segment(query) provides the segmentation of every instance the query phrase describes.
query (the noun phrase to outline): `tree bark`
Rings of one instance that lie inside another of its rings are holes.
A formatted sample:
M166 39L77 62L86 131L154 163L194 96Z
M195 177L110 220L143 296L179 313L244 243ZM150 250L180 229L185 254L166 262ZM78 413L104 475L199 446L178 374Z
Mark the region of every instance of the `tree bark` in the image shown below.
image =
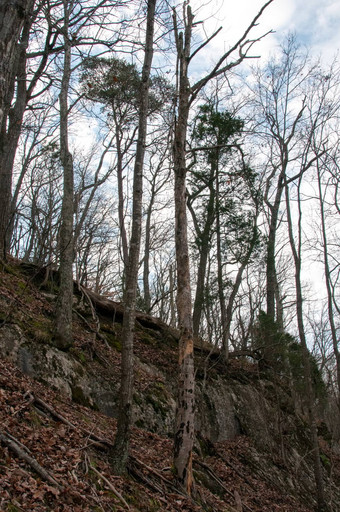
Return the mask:
M120 132L122 128L116 122L116 137L117 159L117 175L118 197L118 207L119 225L122 247L123 264L126 273L126 268L128 261L128 253L129 255L127 236L125 226L124 204L123 177L123 155L121 145Z
M116 473L121 474L125 472L129 453L129 447L132 409L133 387L134 374L133 369L133 342L134 334L136 297L141 237L143 184L143 168L147 129L148 100L149 92L150 75L153 56L153 41L155 14L156 0L148 0L147 7L147 20L144 61L142 72L142 80L140 93L139 116L138 132L135 163L134 168L133 199L132 228L129 251L128 263L126 267L126 281L124 293L124 312L122 336L122 354L120 398L117 431L114 446L110 453L111 460Z
M194 355L191 291L187 226L186 195L186 164L185 153L189 108L190 86L188 79L188 65L190 54L191 38L193 17L189 4L186 8L185 34L177 32L177 24L176 15L174 11L174 20L179 71L178 112L175 127L173 153L175 181L175 235L177 274L177 299L178 326L180 331L179 348L179 365L178 392L175 425L174 454L174 465L178 482L185 488L186 492L191 495L193 483L192 464L192 451L194 439Z
M216 246L217 268L218 294L219 298L221 319L222 333L222 338L221 342L222 348L223 358L226 362L228 359L228 355L229 351L227 331L227 313L224 289L223 267L222 256L221 228L220 215L221 208L220 207L219 176L217 172L216 179Z
M200 230L197 224L196 232L197 238L199 241L199 262L197 274L197 279L193 313L193 331L194 337L198 338L200 327L205 295L205 289L206 273L208 258L210 247L211 233L215 218L215 199L216 193L214 185L214 178L216 169L214 165L211 164L209 180L209 196L207 208L207 214L204 226L202 230ZM192 207L190 208L193 218L195 217L195 213Z
M244 271L248 264L253 253L258 237L257 221L259 212L257 207L256 211L256 215L254 221L253 231L252 235L247 252L238 270L228 301L225 314L226 316L226 323L224 327L223 325L224 333L223 339L226 346L222 347L224 357L227 361L229 354L229 346L230 331L233 314L234 302L241 284Z
M296 311L299 335L302 348L302 354L304 370L304 377L306 389L306 394L309 424L311 432L311 438L313 458L314 474L316 489L316 493L318 508L318 512L326 512L328 509L325 499L323 479L319 445L317 431L315 401L312 382L312 376L309 352L306 339L303 318L303 298L301 280L301 218L302 214L301 210L300 193L301 179L300 177L298 188L298 206L299 210L298 225L298 240L297 247L294 239L293 226L290 208L289 187L285 184L286 205L289 237L290 244L294 260L295 268L296 302Z
M337 401L340 413L340 355L338 345L338 339L336 326L334 321L333 300L331 281L331 274L329 264L329 257L326 225L324 203L322 194L321 171L319 165L317 165L317 176L318 182L319 200L321 223L322 242L324 270L328 305L328 318L331 330L333 349L336 361L337 389L338 396L337 397Z
M71 72L71 45L69 39L69 17L70 13L69 9L68 0L63 0L64 6L64 62L60 96L60 155L63 168L63 193L61 219L60 240L60 263L59 267L60 283L56 306L56 318L55 322L56 332L55 342L57 347L61 349L67 349L73 344L72 323L73 289L73 271L74 249L73 224L74 194L73 160L69 149L68 136L68 95Z
M25 56L28 40L28 35L30 24L30 14L34 4L34 0L4 0L0 6L0 253L1 257L6 257L6 252L9 248L9 233L11 209L12 168L16 149L21 129L22 118L26 102L26 74L25 70L26 60ZM18 74L18 84L17 99L13 110L11 108L15 87L15 80ZM8 138L7 129L13 133ZM26 30L23 34L23 29L26 24Z
M34 0L3 0L0 6L0 127L6 121L11 105L14 93L15 78L16 72L16 62L19 42L22 29L30 14L32 8L34 4Z
M273 205L269 205L270 213L270 218L268 239L267 246L266 269L266 285L267 307L267 315L273 320L275 320L275 294L277 278L276 277L276 268L275 261L276 257L275 253L276 245L276 234L278 225L279 211L283 188L283 180L285 169L283 169L278 178L276 193Z
M193 349L193 332L188 240L187 233L186 200L186 163L185 158L187 129L190 106L202 89L208 84L210 80L225 73L242 62L255 41L248 39L249 32L254 27L265 9L273 0L268 0L263 6L235 45L222 55L209 73L190 86L188 75L188 67L191 60L219 31L214 34L191 53L191 41L194 16L189 5L185 2L183 10L184 33L178 31L176 9L172 10L177 51L178 81L178 100L173 147L173 151L175 182L175 227L177 278L177 308L180 333L179 348L179 376L174 447L174 465L178 482L191 494L193 485L192 464L192 451L194 436L194 372ZM238 55L235 60L228 61L237 49Z
M143 261L143 290L144 310L149 314L151 310L151 296L149 279L150 269L150 252L151 232L150 234L151 222L152 210L155 197L155 188L153 182L151 193L151 197L150 202L148 206L146 215L145 232L144 254Z
M175 282L175 276L176 272L172 264L171 264L169 268L169 281L170 303L170 319L169 323L171 327L176 327L177 323L176 318L175 294L175 285L174 280Z

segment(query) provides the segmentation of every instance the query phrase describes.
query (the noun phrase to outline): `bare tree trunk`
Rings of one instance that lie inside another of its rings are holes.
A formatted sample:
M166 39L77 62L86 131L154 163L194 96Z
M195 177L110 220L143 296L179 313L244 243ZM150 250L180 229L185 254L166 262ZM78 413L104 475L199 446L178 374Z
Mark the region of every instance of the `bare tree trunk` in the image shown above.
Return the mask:
M119 474L125 472L129 451L134 374L133 373L133 346L135 319L135 309L141 237L143 184L143 168L147 128L148 101L150 76L153 54L153 40L156 0L148 0L147 9L147 22L144 60L142 72L142 81L140 95L138 136L134 169L133 199L132 230L130 242L128 263L126 267L126 280L124 294L124 314L122 336L122 359L120 397L117 431L114 446L110 454L114 470Z
M175 271L173 268L173 265L170 265L169 270L169 278L170 298L170 326L175 327L176 327L177 322L176 321L176 311L174 293L175 285L174 281Z
M273 0L268 0L260 10L236 44L220 57L212 70L194 84L190 85L188 75L188 68L190 61L219 31L214 34L191 53L191 40L194 17L189 4L183 3L183 32L178 31L176 10L173 10L174 29L177 49L178 81L178 107L173 146L173 150L175 181L175 215L176 223L175 230L177 273L177 308L180 333L179 348L179 375L174 446L174 465L178 482L184 487L187 493L191 494L193 485L192 462L192 452L194 437L194 370L193 347L193 332L188 240L187 234L186 197L186 138L189 112L191 104L205 85L213 78L223 74L243 61L255 41L247 39L250 31L256 25L259 18L265 9ZM229 58L237 48L239 50L238 57L229 63Z
M164 167L165 160L168 154L169 147L168 142L163 148L158 146L156 141L156 149L153 150L153 154L158 154L159 159L155 167L152 166L152 159L150 158L149 166L151 173L151 178L148 178L150 186L150 197L146 212L144 249L143 264L143 297L144 309L147 313L151 313L153 306L150 285L150 254L152 249L151 245L153 241L151 234L152 220L154 211L154 207L158 194L169 180L170 174L170 170L161 178L161 174ZM164 297L161 301L163 305L161 308L162 313L164 313ZM163 293L164 295L165 288L163 284Z
M249 244L248 250L238 270L231 292L229 296L228 303L226 309L226 323L224 327L224 334L223 339L226 345L222 347L224 357L227 361L228 357L229 347L228 347L230 335L230 330L233 314L233 310L235 301L239 288L241 284L244 271L248 264L253 253L258 237L257 221L258 213L258 207L256 211L256 216L254 220L253 232L252 237Z
M283 331L284 329L284 310L282 297L280 292L280 288L278 279L278 275L276 271L275 272L275 296L276 318L276 322L280 330Z
M150 268L150 244L151 238L150 234L152 210L155 197L154 183L152 186L151 197L150 202L148 206L146 215L145 234L144 252L143 265L143 290L144 308L147 313L150 313L151 307L151 296L149 280Z
M187 232L186 177L186 161L185 157L187 128L188 121L190 86L188 79L188 65L190 54L191 38L193 18L190 6L186 5L185 34L177 32L177 22L176 15L174 11L174 21L179 69L178 114L175 127L173 150L175 181L175 235L177 274L177 300L178 326L180 331L179 348L179 366L178 393L175 426L174 453L174 465L178 482L185 488L186 492L191 495L193 483L192 464L192 451L194 439L194 361L193 354L194 350L193 337L191 290L190 276L188 237Z
M123 158L121 146L120 134L121 127L116 125L116 136L117 158L117 174L118 196L118 206L119 226L121 238L123 259L124 268L126 269L127 264L128 260L128 244L126 231L125 227L124 204L123 177Z
M74 249L73 226L74 193L73 164L72 156L69 150L68 137L68 95L71 72L71 45L69 39L69 17L70 13L68 0L63 0L64 8L64 60L63 75L61 84L60 101L60 153L63 170L63 194L61 218L60 241L60 264L59 268L60 278L60 284L56 307L56 318L55 322L56 332L56 346L61 349L67 349L73 344L72 323L73 285L73 269Z
M198 337L200 328L205 295L205 290L206 272L209 252L212 228L215 220L215 197L216 195L214 186L215 166L211 166L210 172L209 189L209 198L207 208L207 214L203 230L199 229L198 223L195 219L195 212L193 208L189 206L194 222L197 238L199 241L199 262L197 274L197 279L193 313L193 329L194 337Z
M336 362L337 388L337 402L340 412L340 355L338 347L338 339L337 332L334 320L333 299L331 281L331 275L329 265L329 261L328 244L325 219L324 202L322 195L321 170L317 164L317 171L319 195L319 201L321 222L322 234L323 258L324 262L325 284L326 284L328 304L328 319L330 324L333 348Z
M37 143L39 131L40 133L40 126L37 134L35 132L33 141L29 148L28 153L27 153L21 166L20 174L16 181L15 188L12 195L11 202L10 221L8 240L10 242L13 235L12 235L14 228L16 222L17 224L17 220L16 213L18 200L24 178L26 175L30 165L32 161L34 149Z
M11 106L11 102L14 94L14 90L18 49L18 45L23 27L28 20L34 4L34 0L2 0L0 7L0 126L2 127L6 121Z
M16 0L12 1L4 0L0 6L0 255L5 257L8 248L11 205L12 170L14 158L21 129L22 118L26 102L26 75L25 70L26 60L25 55L28 42L28 34L31 23L30 14L35 0ZM10 110L12 100L14 95L15 80L18 74L18 89L17 100L14 107ZM27 30L22 34L25 25ZM11 131L9 138L7 130Z
M287 215L289 238L295 266L296 304L296 311L299 335L302 348L302 353L304 369L304 375L306 390L306 395L309 423L311 434L311 440L313 453L314 467L314 473L318 508L318 512L326 512L328 509L325 499L323 479L319 445L317 432L316 415L315 401L312 382L312 376L310 360L310 356L307 345L303 320L303 300L301 280L301 219L302 215L300 197L300 189L302 177L300 177L298 187L298 206L299 210L298 225L298 238L297 247L294 239L293 226L290 208L289 189L287 183L285 186Z
M217 269L218 292L220 307L221 318L222 334L222 340L221 340L223 356L224 360L227 361L229 352L228 340L227 317L227 312L224 291L223 265L222 258L221 230L220 213L221 209L219 200L220 196L219 191L219 176L217 172L216 177L216 245Z
M196 290L194 302L193 317L193 333L195 338L197 338L199 334L204 303L205 295L205 290L206 272L209 250L208 246L202 238L201 243L198 268L197 275Z
M275 294L277 278L276 277L276 267L275 263L276 253L275 255L276 247L276 234L278 226L279 210L283 188L283 179L285 168L279 175L274 203L271 205L268 204L270 211L270 218L268 239L267 246L266 269L266 275L267 283L266 281L267 304L267 315L273 320L275 320Z

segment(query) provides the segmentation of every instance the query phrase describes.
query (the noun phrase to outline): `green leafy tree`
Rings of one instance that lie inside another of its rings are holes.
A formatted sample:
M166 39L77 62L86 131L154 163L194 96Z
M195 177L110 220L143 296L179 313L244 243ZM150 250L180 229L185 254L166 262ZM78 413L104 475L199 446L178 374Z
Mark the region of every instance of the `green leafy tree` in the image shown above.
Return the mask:
M271 368L278 372L288 374L289 366L289 359L288 354L290 344L295 344L296 342L295 338L283 330L279 324L269 315L263 311L260 311L257 322L254 328L254 333L253 348L258 351L261 357L261 361L263 366Z
M212 275L207 276L207 265L213 249L217 265L218 298L220 310L222 330L220 334L224 353L227 357L229 335L234 303L242 278L242 274L260 244L261 237L257 225L257 220L260 209L261 200L256 181L256 174L244 160L240 140L244 124L242 120L225 111L220 111L212 101L200 107L195 120L192 135L192 152L194 156L188 181L191 189L188 202L194 223L195 235L195 247L199 258L193 318L194 334L198 335L202 319L202 312L205 307L206 288L211 285ZM224 271L227 264L236 265L238 269L234 280L230 280ZM225 300L228 283L229 300Z
M295 338L281 327L279 322L273 320L272 317L263 311L260 311L257 322L254 329L254 336L253 347L260 354L262 366L266 368L270 368L277 373L289 378L294 390L304 403L307 394L306 383L304 376L304 364L303 347ZM326 389L320 369L314 356L309 351L308 355L310 363L314 397L320 399L325 398Z
M193 320L194 336L198 335L200 326L205 294L205 286L208 256L211 249L216 226L217 210L219 203L217 196L217 180L220 180L220 168L226 165L235 147L236 142L235 138L242 132L243 122L226 111L219 111L212 102L201 106L195 119L191 142L194 147L192 149L193 159L188 180L191 191L188 200L188 205L193 219L195 232L195 243L199 256L195 299L194 303Z
M80 79L84 96L93 104L95 112L99 108L99 115L101 122L104 116L106 128L113 135L109 143L115 150L116 156L114 164L117 179L119 227L120 233L123 263L125 267L128 260L128 237L125 217L127 198L124 192L124 181L133 158L137 138L138 116L140 101L140 90L142 86L142 75L136 65L115 57L108 58L98 57L91 57L84 60ZM148 116L155 115L166 109L173 94L173 90L166 78L158 76L150 77L150 84L148 94Z

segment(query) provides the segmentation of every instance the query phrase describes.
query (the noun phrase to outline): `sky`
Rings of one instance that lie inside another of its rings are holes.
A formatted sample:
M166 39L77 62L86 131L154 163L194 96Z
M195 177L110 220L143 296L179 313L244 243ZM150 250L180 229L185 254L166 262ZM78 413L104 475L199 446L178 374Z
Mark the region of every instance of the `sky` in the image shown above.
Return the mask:
M298 39L302 44L311 48L311 52L316 56L321 56L323 60L331 62L340 46L340 0L274 0L267 8L259 21L259 25L254 32L259 35L271 30L275 31L256 46L256 53L265 58L275 51L276 47L287 32L295 32ZM221 51L221 48L237 40L264 4L265 0L191 0L192 9L196 14L195 21L205 19L204 28L208 36L222 24L223 30L217 39L209 45L211 52Z
M340 0L274 0L265 11L259 21L259 26L255 28L254 35L258 37L271 30L275 31L263 39L254 49L254 55L260 56L265 59L276 52L279 44L289 32L294 32L299 42L309 47L316 58L320 56L323 63L331 62L340 46ZM194 32L199 32L200 38L196 41L198 45L211 36L221 25L223 29L196 58L190 65L190 74L194 75L191 83L205 75L204 69L212 69L212 66L225 51L240 38L252 20L264 4L266 0L189 0L197 22L204 21L204 23L197 25ZM93 138L93 124L87 127L83 124L80 130L77 130L77 144L81 139L79 133L82 134L82 142L85 148L90 145ZM308 266L307 273L314 276L312 285L316 295L320 299L319 291L322 287L322 271L311 272ZM169 63L174 71L173 53L170 52ZM178 8L180 15L182 9ZM165 58L163 53L160 58ZM169 77L173 76L170 71Z
M259 21L259 26L255 28L254 33L258 37L271 30L275 31L255 46L253 54L261 57L260 61L256 60L259 64L276 53L279 45L289 33L295 33L297 41L309 48L312 55L316 58L320 58L322 64L326 66L332 62L340 47L340 0L274 0L264 12ZM209 36L222 25L223 29L204 51L204 56L197 58L197 62L192 64L191 70L194 76L204 74L203 68L212 69L212 64L234 43L239 39L264 4L266 0L205 0L189 0L194 13L196 12L195 21L205 20L201 28L201 40ZM320 302L320 290L323 290L323 268L312 260L303 264L303 279L311 288L311 296ZM255 64L254 60L248 62L248 64Z

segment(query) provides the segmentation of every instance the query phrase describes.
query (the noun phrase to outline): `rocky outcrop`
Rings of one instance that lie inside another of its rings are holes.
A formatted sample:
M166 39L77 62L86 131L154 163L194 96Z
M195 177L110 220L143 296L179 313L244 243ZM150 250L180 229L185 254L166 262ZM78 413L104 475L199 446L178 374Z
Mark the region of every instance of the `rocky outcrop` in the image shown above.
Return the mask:
M257 475L279 488L285 487L288 493L313 503L313 476L309 459L310 446L306 424L294 411L292 400L284 386L258 373L255 367L249 364L233 372L215 372L205 379L196 379L196 429L199 439L216 443L246 435L252 440L253 448L249 449L247 463ZM59 351L51 345L29 340L18 326L9 324L0 328L0 357L14 362L23 372L60 391L75 401L99 410L110 416L116 416L119 385L119 375L110 373L103 363L80 361L79 354ZM134 398L134 421L136 426L163 435L172 435L175 406L175 378L158 366L136 357L135 368L137 383ZM340 502L339 489L331 491ZM197 450L205 449L197 443Z
M196 347L196 427L197 437L196 450L208 454L213 442L215 451L225 440L250 439L245 462L260 479L313 507L314 503L314 483L308 425L301 411L296 411L289 384L285 379L267 371L263 372L243 354L241 360L232 360L227 367L218 362L216 353L208 345ZM53 347L52 317L54 293L43 296L37 289L29 287L20 276L5 276L17 287L5 288L0 297L0 358L12 361L26 374L52 387L77 402L100 411L111 417L116 417L119 391L122 309L120 304L92 295L90 298L98 316L99 333L95 334L96 328L91 328L92 314L83 297L75 299L76 344L68 353ZM140 313L137 318L135 341L135 382L133 420L137 427L162 435L172 435L176 402L177 332L158 320ZM327 491L340 511L340 491L327 477L330 466L329 446L325 441L322 457ZM22 291L19 308L14 308L18 288ZM320 425L327 434L328 427Z
M97 409L114 418L117 413L117 398L119 390L119 377L100 363L94 365L79 361L79 353L60 351L51 345L29 340L17 325L5 325L0 331L0 356L13 362L25 373L51 386L76 401ZM217 442L232 439L241 434L245 434L261 439L261 445L270 449L275 442L272 437L275 430L273 423L273 404L264 398L265 392L270 383L258 378L256 374L250 372L244 383L226 376L220 376L215 372L214 378L208 378L204 381L196 380L196 429L204 437L213 442ZM175 408L175 377L150 362L143 361L135 356L135 372L138 378L148 383L144 387L137 384L134 396L134 410L133 417L136 425L154 432L167 435L172 433Z

